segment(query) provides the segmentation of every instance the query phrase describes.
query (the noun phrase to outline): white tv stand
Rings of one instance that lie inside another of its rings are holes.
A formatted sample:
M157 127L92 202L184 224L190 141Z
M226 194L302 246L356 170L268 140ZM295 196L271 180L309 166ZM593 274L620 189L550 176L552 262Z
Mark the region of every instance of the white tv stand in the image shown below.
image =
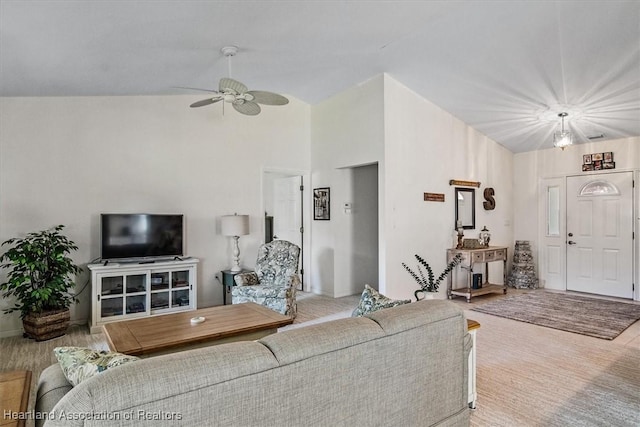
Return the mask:
M91 333L101 332L103 325L110 322L157 315L181 311L193 310L197 308L197 266L199 259L185 257L180 260L158 260L122 261L92 264L87 265L91 272L92 294L90 329Z

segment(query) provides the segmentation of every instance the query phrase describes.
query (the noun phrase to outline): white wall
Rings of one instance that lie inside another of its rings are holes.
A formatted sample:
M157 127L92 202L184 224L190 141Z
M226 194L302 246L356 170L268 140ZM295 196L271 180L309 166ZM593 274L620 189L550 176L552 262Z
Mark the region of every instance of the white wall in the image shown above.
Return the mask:
M481 187L476 190L476 230L465 230L465 237L474 239L485 224L492 234L491 245L504 245L513 248L513 153L481 134L442 109L421 97L389 76L385 76L385 193L386 277L386 286L380 288L391 298L412 298L417 286L402 266L402 261L412 266L415 262L414 253L424 257L437 275L446 267L446 249L453 247L454 209L454 188L448 184L450 179L481 181ZM485 187L493 187L495 191L496 209L491 211L484 211L482 193ZM502 283L502 269L499 263L491 263L490 278L495 283ZM445 202L423 202L423 192L445 193ZM439 293L443 299L446 294L446 283L442 284Z
M567 176L589 174L581 169L583 155L610 151L613 152L616 169L602 172L627 171L640 171L640 137L633 137L614 140L588 143L575 145L562 150L556 148L516 154L514 160L514 190L515 240L531 240L536 268L540 268L538 257L540 224L538 214L538 191L540 181L545 178L563 178ZM636 207L636 219L635 223L636 235L640 229L640 220L637 215L640 210L640 197L638 197L638 187L636 183L635 203ZM639 294L638 290L639 286L636 285L636 300ZM638 239L636 239L636 255L638 252ZM636 284L640 281L636 270Z
M344 215L335 213L350 196L348 189L353 181L349 167L377 162L379 186L379 260L378 283L380 291L394 298L410 298L418 287L402 267L402 262L413 263L415 253L423 255L438 272L445 268L446 249L453 245L454 210L453 189L448 183L450 179L478 180L483 185L476 193L476 230L466 230L466 237L476 237L484 224L492 231L492 244L513 247L513 213L512 196L513 154L503 147L474 130L445 111L419 96L388 75L382 75L333 97L312 108L312 182L314 187L331 187L332 221L314 221L312 237L312 286L314 291L338 297L364 285L347 283L353 270L348 255L354 251L354 243L347 238L353 234L353 226ZM482 190L489 186L495 188L496 210L484 211L482 207ZM423 201L423 192L445 193L445 203ZM498 265L491 270L491 279L501 284L502 268ZM446 294L442 286L441 297Z
M313 188L324 187L331 187L331 221L312 221L311 265L312 269L309 275L311 286L314 292L336 297L352 294L355 286L351 281L350 260L353 247L350 237L353 233L353 227L348 216L343 214L340 206L350 198L351 174L349 168L357 166L378 163L379 167L379 180L384 175L383 156L384 151L383 76L381 75L345 91L311 108L312 174L311 180ZM379 205L384 205L384 190L380 184ZM384 234L380 233L380 240L384 241ZM362 290L363 284L358 285Z
M260 115L250 118L227 108L224 116L218 106L190 109L191 96L149 97L0 98L0 240L65 223L68 236L81 248L73 257L77 263L84 264L99 256L99 213L106 212L184 213L186 220L186 249L189 255L200 258L198 305L202 307L222 304L222 286L214 280L214 273L231 265L231 241L219 234L219 216L235 212L251 215L251 235L240 238L242 264L253 267L258 245L262 242L264 213L261 208L261 176L263 168L310 170L310 106L294 99L286 107L265 107ZM20 333L21 324L18 315L0 314L0 336ZM81 302L71 314L76 321L89 318L89 286L80 297ZM86 271L78 280L78 290L89 279ZM0 309L10 306L10 301L0 299Z

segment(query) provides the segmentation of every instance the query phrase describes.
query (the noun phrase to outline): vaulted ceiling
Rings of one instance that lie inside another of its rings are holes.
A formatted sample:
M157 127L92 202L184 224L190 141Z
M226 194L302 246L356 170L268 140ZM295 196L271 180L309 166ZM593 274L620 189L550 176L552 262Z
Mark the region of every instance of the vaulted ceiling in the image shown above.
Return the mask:
M579 142L620 138L640 135L640 1L322 1L140 1L2 0L0 4L0 96L96 96L193 94L194 102L204 96L175 87L182 86L216 89L218 80L230 73L220 49L228 45L240 46L232 62L232 76L251 88L279 92L313 104L384 72L512 151L521 152L552 147L552 133L559 128L558 112L568 111L567 127L575 133Z

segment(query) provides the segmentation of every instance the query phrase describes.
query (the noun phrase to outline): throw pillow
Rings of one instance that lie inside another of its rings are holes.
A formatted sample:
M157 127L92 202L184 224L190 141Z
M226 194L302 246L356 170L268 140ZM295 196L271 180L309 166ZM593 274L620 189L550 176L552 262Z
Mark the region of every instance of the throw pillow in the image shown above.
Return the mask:
M410 303L412 300L393 300L381 294L366 283L365 287L358 305L352 313L352 317L359 317L364 315L381 309L394 307L400 305Z
M237 286L251 286L258 285L260 282L258 275L254 272L250 272L248 273L244 273L238 274L234 277L234 281Z
M138 360L138 357L126 355L121 353L101 351L79 347L57 347L53 350L65 376L71 385L76 386L84 380L106 370L123 364L132 361Z

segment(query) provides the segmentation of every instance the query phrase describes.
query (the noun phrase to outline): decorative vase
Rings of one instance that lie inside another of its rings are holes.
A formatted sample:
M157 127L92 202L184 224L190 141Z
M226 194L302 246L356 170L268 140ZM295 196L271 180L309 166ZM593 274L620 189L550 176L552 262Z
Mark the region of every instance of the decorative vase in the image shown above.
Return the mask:
M434 296L435 292L431 292L420 290L418 290L414 292L415 299L416 297L416 303L417 301L426 300L432 300L436 298ZM418 295L421 294L420 296Z
M538 279L535 272L535 267L529 241L521 240L517 240L515 244L512 268L512 271L507 280L507 286L515 288L527 288L534 289L538 288Z
M65 335L70 322L70 309L57 310L47 311L40 313L30 313L24 317L23 322L24 333L25 337L32 338L38 341L43 341Z
M484 226L479 235L479 241L482 246L488 247L490 241L491 235L489 231L486 226Z

